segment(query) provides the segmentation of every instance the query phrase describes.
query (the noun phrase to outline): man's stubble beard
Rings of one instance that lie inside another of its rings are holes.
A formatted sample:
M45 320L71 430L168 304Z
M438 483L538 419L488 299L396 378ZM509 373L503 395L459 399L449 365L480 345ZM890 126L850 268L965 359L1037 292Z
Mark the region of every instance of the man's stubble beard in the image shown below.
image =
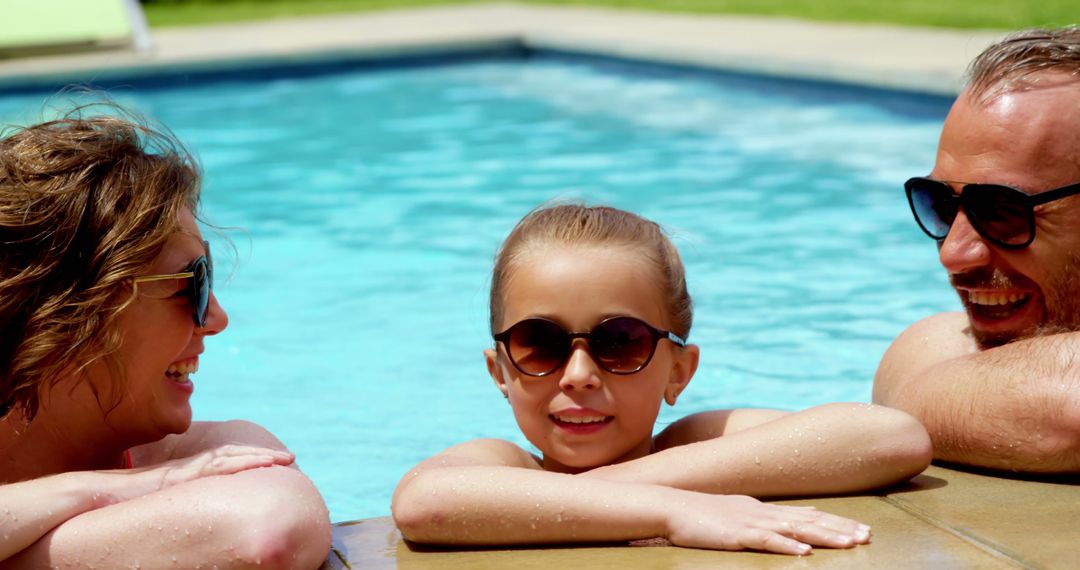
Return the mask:
M972 327L972 332L975 342L981 350L992 348L1021 340L1051 335L1080 331L1080 251L1073 251L1068 253L1060 271L1056 273L1043 291L1047 315L1045 321L1029 332L1025 332L1012 336L993 336L981 334Z

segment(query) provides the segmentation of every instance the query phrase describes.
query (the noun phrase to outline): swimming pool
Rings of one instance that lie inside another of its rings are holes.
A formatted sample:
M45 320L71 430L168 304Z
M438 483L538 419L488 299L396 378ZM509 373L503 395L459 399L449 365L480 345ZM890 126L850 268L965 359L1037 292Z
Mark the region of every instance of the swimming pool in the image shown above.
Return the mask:
M509 411L486 375L480 351L489 345L486 305L491 260L500 241L522 214L550 199L579 199L631 209L664 224L681 248L697 310L691 340L703 346L700 371L674 410L664 408L660 426L690 412L722 407L761 406L795 409L835 400L869 400L872 375L886 344L908 323L933 312L958 308L932 246L912 222L899 182L929 170L947 101L834 86L691 72L564 56L538 56L427 66L371 69L117 88L112 96L165 122L200 155L206 171L204 213L235 242L238 260L211 234L219 266L217 291L232 320L228 331L208 341L193 401L198 419L248 418L267 426L292 447L329 502L334 521L386 515L395 482L413 463L453 443L484 435L522 442ZM0 119L39 119L43 94L0 95Z

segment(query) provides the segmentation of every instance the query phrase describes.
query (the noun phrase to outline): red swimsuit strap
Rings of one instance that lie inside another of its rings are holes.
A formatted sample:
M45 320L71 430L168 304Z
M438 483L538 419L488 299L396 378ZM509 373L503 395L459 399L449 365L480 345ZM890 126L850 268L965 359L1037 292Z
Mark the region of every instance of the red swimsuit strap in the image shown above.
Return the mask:
M131 456L130 450L126 450L123 454L123 468L128 469L133 468L133 464Z

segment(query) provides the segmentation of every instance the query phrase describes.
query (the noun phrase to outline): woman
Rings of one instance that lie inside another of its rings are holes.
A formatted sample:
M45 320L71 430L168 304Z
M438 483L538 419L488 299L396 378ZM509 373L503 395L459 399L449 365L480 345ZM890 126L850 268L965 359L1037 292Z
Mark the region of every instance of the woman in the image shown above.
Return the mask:
M89 565L99 567L318 567L331 543L328 514L316 487L295 467L293 455L267 430L247 422L193 422L189 400L205 339L224 330L228 318L212 293L212 258L196 223L200 176L192 159L175 139L131 119L106 115L83 118L81 108L63 118L22 129L0 139L0 521L0 567Z

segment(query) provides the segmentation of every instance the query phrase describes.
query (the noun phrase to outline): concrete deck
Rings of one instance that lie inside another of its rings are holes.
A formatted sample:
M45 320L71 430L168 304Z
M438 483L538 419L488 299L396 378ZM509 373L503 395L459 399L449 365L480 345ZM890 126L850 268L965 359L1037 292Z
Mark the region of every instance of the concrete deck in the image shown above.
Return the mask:
M329 53L354 57L381 57L392 54L468 49L511 42L528 47L568 50L583 53L804 78L835 81L941 94L955 94L967 62L1003 32L959 31L826 23L755 17L713 16L506 4L483 4L466 6L428 8L201 27L162 29L153 31L154 51L146 56L127 51L0 60L0 86L53 85L66 81L88 81L120 74L161 72L178 67L223 66L261 62L295 62Z
M964 568L1076 568L1075 548L1080 540L1080 489L1075 478L1070 481L1028 481L981 475L934 466L905 486L878 496L860 496L787 501L783 504L809 505L872 525L874 535L872 544L848 550L815 549L811 556L796 557L750 552L723 552L667 547L602 546L598 545L527 549L447 550L406 545L390 518L377 518L334 526L334 549L323 568L405 569L409 570L599 568L648 569L675 568L682 570L725 568L924 568L941 569Z

